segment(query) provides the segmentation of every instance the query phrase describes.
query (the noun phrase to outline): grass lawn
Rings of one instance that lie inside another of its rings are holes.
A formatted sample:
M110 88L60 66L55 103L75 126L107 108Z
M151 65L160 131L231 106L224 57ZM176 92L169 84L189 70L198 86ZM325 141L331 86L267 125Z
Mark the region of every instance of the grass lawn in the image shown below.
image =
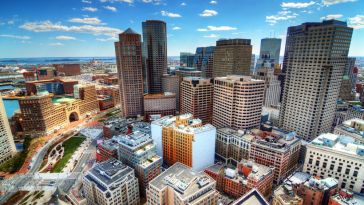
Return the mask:
M76 136L78 137L72 137L64 142L63 144L64 148L64 154L62 158L56 163L52 171L54 173L60 173L67 163L71 158L73 154L82 143L85 139L84 137L80 137Z

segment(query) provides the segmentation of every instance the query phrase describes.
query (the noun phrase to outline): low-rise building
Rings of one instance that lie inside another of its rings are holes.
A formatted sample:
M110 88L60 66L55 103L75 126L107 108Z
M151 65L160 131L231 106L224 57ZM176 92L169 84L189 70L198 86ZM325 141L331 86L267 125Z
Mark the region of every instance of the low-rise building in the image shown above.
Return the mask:
M251 191L247 193L243 196L231 204L234 205L269 205L269 203L262 195L258 190L254 189L251 190Z
M219 163L206 168L205 173L212 177L217 183L217 189L235 198L238 198L247 193L253 188L257 189L267 200L269 198L272 192L273 178L273 168L258 164L251 161L246 160L242 160L235 166L227 166L223 163Z
M153 121L151 125L152 137L157 146L157 154L162 157L165 163L170 166L177 162L180 162L192 168L193 170L200 171L209 166L214 164L215 157L215 150L216 128L210 124L202 125L202 121L199 119L194 119L190 113L178 116L166 116L158 120Z
M336 195L331 196L329 201L328 205L359 205L364 204L364 196L352 192L345 189L341 189Z
M129 134L133 132L134 131L140 131L147 134L151 134L151 128L150 123L145 122L132 118L124 118L119 117L115 118L112 118L104 122L103 131L104 138L112 138L113 136Z
M298 195L296 191L297 187L306 182L311 178L311 175L303 172L295 172L295 173L285 179L283 183L277 188L274 191L272 203L274 205L303 205L303 198Z
M322 134L306 145L306 155L303 170L304 171L318 177L325 178L332 177L339 181L339 188L344 188L360 193L364 193L364 145L356 142L354 138L350 137L328 133Z
M150 205L172 204L206 205L218 205L219 194L216 188L216 181L203 172L198 172L194 171L189 167L181 163L176 163L172 166L155 178L150 182L147 191L147 204Z
M118 159L118 146L119 148L117 141L113 139L108 139L110 140L105 140L97 145L96 154L96 161L99 162L106 161L112 158Z
M364 143L364 120L356 118L349 120L343 122L342 124L335 127L334 132L335 134L349 136L355 139L355 141L359 142L360 143Z
M94 166L83 178L83 184L85 195L87 200L87 204L98 205L109 205L118 204L135 205L139 205L140 201L139 193L138 180L134 174L134 170L121 162L115 159L111 159L100 163Z

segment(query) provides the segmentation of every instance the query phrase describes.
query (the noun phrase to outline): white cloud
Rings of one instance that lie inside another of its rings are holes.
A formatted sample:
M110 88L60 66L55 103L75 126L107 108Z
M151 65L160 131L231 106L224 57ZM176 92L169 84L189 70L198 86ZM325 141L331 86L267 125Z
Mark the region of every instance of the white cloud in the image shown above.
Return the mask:
M109 37L111 38L98 38L95 40L103 42L112 41L118 41L118 38L114 37Z
M214 0L210 1L210 4L217 4L218 2Z
M107 10L109 10L115 12L117 11L117 8L112 6L104 6L103 8Z
M83 18L75 18L69 19L69 22L78 23L86 24L95 25L103 25L102 21L96 17L87 17Z
M83 7L82 10L83 11L95 12L99 9L92 7Z
M173 30L181 30L181 27L176 26L171 29Z
M10 20L7 22L9 25L12 25L16 22L14 20Z
M282 8L295 8L299 9L302 8L306 8L315 4L317 3L313 1L309 1L311 2L282 2L281 5Z
M220 36L215 34L214 34L211 34L203 36L205 38L217 38Z
M86 33L96 35L117 36L120 32L121 34L122 30L115 28L100 26L87 25L77 26L67 26L63 25L60 23L53 23L50 21L44 21L42 22L29 22L24 24L19 27L21 28L29 31L38 32L47 32L56 31L69 32L82 33Z
M356 15L356 16L349 18L349 26L354 28L355 29L363 29L364 27L364 15Z
M63 35L55 37L55 39L60 40L76 40L76 38L71 36L66 36Z
M188 5L184 2L183 2L179 5L181 6L185 6Z
M155 5L159 5L163 4L162 0L142 0L143 3L151 3Z
M83 3L91 4L92 2L89 0L81 0L82 4Z
M208 26L205 28L200 28L196 30L202 32L215 31L222 31L237 30L237 28L228 26Z
M329 6L342 3L353 2L358 1L356 0L322 0L322 4L326 6Z
M105 3L105 2L109 2L113 3L114 2L127 3L131 4L134 3L134 0L100 0L100 2Z
M206 9L200 14L199 15L203 17L208 17L215 16L219 13L218 12L214 10L210 10Z
M321 20L325 20L338 19L343 17L343 15L341 14L330 14L326 16L320 18Z
M50 46L61 46L65 45L59 42L55 42L57 43L53 43L47 44Z
M290 11L281 11L279 12L277 13L279 14L268 16L266 16L266 22L270 23L270 25L274 25L275 24L279 21L282 21L296 18L299 15L295 13L293 13Z
M181 15L177 13L173 13L166 11L161 11L161 15L163 16L167 16L173 18L178 18L183 17Z
M1 34L0 37L9 38L19 39L24 40L28 40L32 37L26 36L21 36L15 35Z

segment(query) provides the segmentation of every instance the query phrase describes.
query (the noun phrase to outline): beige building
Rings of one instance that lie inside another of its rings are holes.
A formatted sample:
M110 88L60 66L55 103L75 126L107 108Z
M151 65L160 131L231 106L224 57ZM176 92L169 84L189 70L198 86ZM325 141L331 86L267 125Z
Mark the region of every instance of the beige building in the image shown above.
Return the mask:
M148 94L144 95L144 115L146 120L151 120L157 116L159 116L156 118L159 118L166 115L175 115L176 111L176 94L174 93L164 92L166 93L152 94Z
M252 47L250 39L225 39L216 41L216 47L214 51L213 64L213 77L221 77L229 75L250 75L250 71L252 55Z
M264 102L264 106L269 107L273 106L277 106L280 102L281 87L280 82L277 75L274 75L274 69L265 67L257 70L257 73L254 78L262 80L266 81L265 82Z
M211 79L208 79L196 77L185 77L181 83L180 88L181 86L181 97L180 103L181 105L180 114L190 113L196 118L201 119L203 123L212 123L213 89L213 84Z
M161 205L163 204L168 205L218 205L219 194L216 188L216 181L209 176L203 172L196 172L187 166L180 163L176 163L165 171L149 183L149 187L147 190L147 205Z
M9 123L5 110L3 101L1 95L0 96L0 164L1 164L11 158L16 152L16 150L13 137L10 128Z
M264 94L264 89L265 85L263 80L259 80L253 79L249 76L244 76L232 75L225 77L218 77L214 79L213 116L212 124L218 128L229 127L233 129L247 129L259 126L261 117Z
M124 32L119 35L119 42L115 42L116 57L117 63L119 83L120 92L121 106L122 116L127 117L137 116L143 114L143 74L142 53L142 49L141 36L129 28Z
M140 205L138 179L135 177L133 169L127 166L120 161L115 159L111 159L100 163L93 167L83 178L83 184L85 195L87 200L87 204L96 205L113 205L117 204L134 205Z
M285 130L294 130L300 136L307 140L312 140L320 134L330 132L336 109L336 104L343 76L344 69L346 65L353 29L348 27L346 22L332 20L314 23L306 23L288 28L285 53L282 72L285 76L284 85L284 91L281 106L279 127Z
M356 142L364 144L364 120L356 118L349 120L343 122L342 124L335 127L334 132L335 134L349 136L353 138Z
M180 108L180 86L179 77L176 75L165 74L162 78L162 88L163 92L168 92L177 94L176 95L176 109L179 110Z

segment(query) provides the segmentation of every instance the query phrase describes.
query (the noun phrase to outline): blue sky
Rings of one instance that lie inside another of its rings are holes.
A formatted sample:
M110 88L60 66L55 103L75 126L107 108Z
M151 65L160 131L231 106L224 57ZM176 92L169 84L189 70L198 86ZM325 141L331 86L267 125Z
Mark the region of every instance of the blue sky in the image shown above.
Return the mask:
M284 43L287 27L310 21L320 21L324 18L334 18L347 21L349 25L355 28L349 55L354 56L364 56L364 0L273 0L12 0L10 1L2 1L0 5L0 58L9 57L34 57L97 56L114 56L114 43L118 33L130 27L141 34L141 22L148 19L157 19L166 21L168 30L168 55L178 55L182 51L194 52L196 47L214 45L218 38L247 38L252 39L253 53L259 53L260 39L266 37L281 37Z

